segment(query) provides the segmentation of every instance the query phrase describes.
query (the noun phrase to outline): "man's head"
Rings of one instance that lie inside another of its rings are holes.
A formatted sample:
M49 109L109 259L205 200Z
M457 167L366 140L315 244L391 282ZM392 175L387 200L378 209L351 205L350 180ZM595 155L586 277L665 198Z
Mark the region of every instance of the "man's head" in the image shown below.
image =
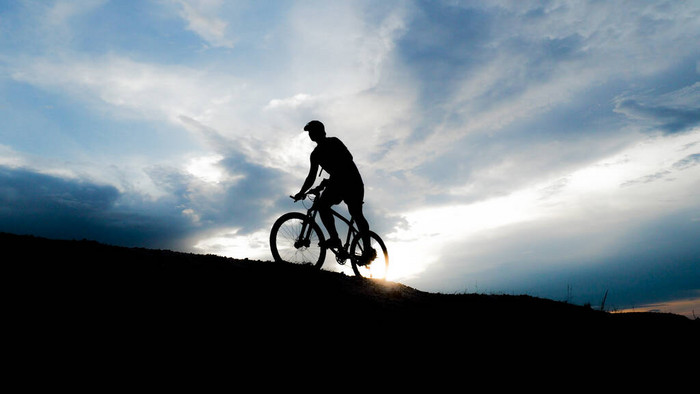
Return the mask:
M318 141L326 136L324 124L317 120L313 120L308 122L304 128L304 130L309 132L309 136L312 141Z

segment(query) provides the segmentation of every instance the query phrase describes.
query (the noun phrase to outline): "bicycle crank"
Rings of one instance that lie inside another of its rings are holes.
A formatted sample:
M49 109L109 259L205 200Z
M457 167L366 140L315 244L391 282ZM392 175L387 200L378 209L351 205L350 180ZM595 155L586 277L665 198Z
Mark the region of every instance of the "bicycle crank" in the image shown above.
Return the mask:
M344 265L349 256L346 254L344 250L338 250L335 254L337 263L341 265Z

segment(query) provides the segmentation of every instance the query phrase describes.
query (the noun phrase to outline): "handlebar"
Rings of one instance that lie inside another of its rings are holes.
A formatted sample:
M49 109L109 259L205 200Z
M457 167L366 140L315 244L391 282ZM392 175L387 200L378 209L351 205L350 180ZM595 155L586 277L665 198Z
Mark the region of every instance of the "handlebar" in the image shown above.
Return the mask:
M316 187L308 190L301 198L297 199L295 196L291 195L288 197L293 198L295 202L306 198L306 196L311 195L318 197L325 187L325 185L320 185Z

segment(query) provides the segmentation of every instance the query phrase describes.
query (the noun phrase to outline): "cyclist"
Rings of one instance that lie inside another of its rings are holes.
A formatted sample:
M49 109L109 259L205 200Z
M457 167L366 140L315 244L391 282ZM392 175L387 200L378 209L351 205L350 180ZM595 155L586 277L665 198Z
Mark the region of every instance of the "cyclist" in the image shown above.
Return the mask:
M363 213L362 207L364 196L364 183L351 154L341 140L335 137L326 137L324 124L317 120L312 120L305 125L304 130L308 131L310 139L318 144L310 156L310 170L299 192L294 197L295 201L304 198L305 192L313 186L317 173L320 177L319 167L329 173L329 179L322 181L325 190L316 203L320 217L330 236L322 247L342 247L335 225L335 220L331 212L331 206L345 201L349 212L355 221L362 237L364 251L359 263L361 265L366 265L376 258L376 251L369 245L369 225Z

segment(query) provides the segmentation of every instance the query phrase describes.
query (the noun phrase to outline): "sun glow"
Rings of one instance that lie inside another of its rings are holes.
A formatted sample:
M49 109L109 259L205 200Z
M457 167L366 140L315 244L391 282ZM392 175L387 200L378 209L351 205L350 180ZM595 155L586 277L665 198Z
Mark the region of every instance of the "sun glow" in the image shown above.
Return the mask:
M387 243L391 245L390 254L392 258L391 275L396 280L408 278L419 274L449 252L450 246L466 242L477 237L481 239L516 224L564 220L583 220L584 224L599 220L623 220L627 216L653 215L660 211L680 208L695 203L700 172L700 162L697 158L700 147L700 128L681 135L651 138L618 154L556 179L550 179L504 196L467 204L425 208L403 214L405 224L386 235ZM672 201L666 196L675 196Z

